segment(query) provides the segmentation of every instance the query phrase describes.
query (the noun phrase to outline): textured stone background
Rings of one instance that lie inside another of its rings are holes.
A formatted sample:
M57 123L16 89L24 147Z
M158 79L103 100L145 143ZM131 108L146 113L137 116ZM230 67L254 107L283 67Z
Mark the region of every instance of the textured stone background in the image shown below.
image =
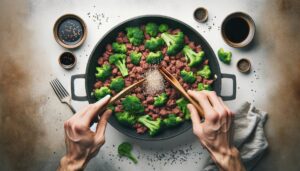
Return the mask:
M27 19L31 14L31 2L22 0L0 0L0 170L36 170L41 167L45 161L50 161L51 156L53 156L53 149L61 149L59 153L63 153L64 146L63 141L63 135L60 133L52 133L47 130L52 129L61 129L61 127L55 127L52 123L61 123L72 114L51 117L55 119L51 122L45 122L44 117L50 117L43 115L46 110L48 114L60 108L66 109L55 99L53 103L58 103L55 109L45 106L48 100L49 89L45 87L51 77L43 75L51 70L48 65L41 65L42 63L47 64L47 58L42 58L46 53L46 49L36 49L34 44L39 42L34 42L30 41L33 34L31 27L39 27L38 25L32 26L26 24ZM293 171L300 170L300 162L299 164L300 152L299 148L300 140L300 136L299 132L300 128L299 120L300 114L300 59L298 51L300 48L299 27L300 29L300 1L296 0L268 0L264 10L261 16L266 20L262 25L262 30L259 41L263 44L267 46L267 64L269 80L273 80L273 93L269 95L266 109L269 113L269 119L266 127L268 138L270 142L270 147L267 153L256 169L257 170L288 170ZM49 143L46 138L56 138L57 143ZM40 87L38 90L31 87Z

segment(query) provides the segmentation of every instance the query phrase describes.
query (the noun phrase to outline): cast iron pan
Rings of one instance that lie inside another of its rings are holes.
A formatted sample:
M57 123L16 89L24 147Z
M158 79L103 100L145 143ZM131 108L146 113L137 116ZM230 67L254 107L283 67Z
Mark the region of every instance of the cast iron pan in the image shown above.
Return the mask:
M131 26L139 26L144 25L149 22L154 22L158 24L165 23L169 25L169 27L174 29L179 28L184 34L188 36L190 40L195 42L196 44L200 44L205 53L205 57L209 60L209 64L211 68L213 75L214 73L217 77L213 84L213 88L219 96L220 95L221 87L221 78L228 78L232 79L233 83L233 94L230 96L222 96L223 100L231 100L235 99L236 95L236 79L235 75L227 74L221 74L219 66L218 61L212 49L205 39L194 29L188 25L176 19L165 16L155 15L149 15L145 16L141 16L130 19L121 23L113 28L106 34L103 37L96 45L90 56L87 66L85 74L73 75L71 78L71 92L73 100L82 101L87 101L91 103L97 102L91 95L93 88L93 86L96 81L95 75L96 71L95 69L98 64L97 62L99 57L104 53L106 45L110 43L114 42L119 32L124 31L126 27ZM191 122L188 121L176 128L164 130L159 135L152 137L146 133L142 135L136 133L134 129L127 128L118 123L118 122L113 115L109 120L110 124L119 131L131 137L138 139L150 141L168 139L177 136L190 129L191 129ZM74 92L74 81L79 78L85 79L86 92L87 96L76 96Z

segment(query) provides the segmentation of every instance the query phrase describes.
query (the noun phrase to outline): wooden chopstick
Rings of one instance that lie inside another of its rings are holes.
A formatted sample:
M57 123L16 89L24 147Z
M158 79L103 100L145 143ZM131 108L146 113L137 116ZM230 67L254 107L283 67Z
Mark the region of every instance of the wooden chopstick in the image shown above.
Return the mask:
M118 100L123 97L130 92L135 88L138 86L139 86L147 79L143 78L144 79L140 80L137 82L127 87L114 96L100 109L98 113L99 113L100 116L105 110L106 110L107 106L114 103Z
M204 118L204 113L202 107L200 106L198 102L197 102L192 98L189 95L184 89L176 78L163 67L160 66L159 69L160 72L167 81L171 83L171 85L181 93L184 97L190 101L190 103L194 105L199 114L201 118Z

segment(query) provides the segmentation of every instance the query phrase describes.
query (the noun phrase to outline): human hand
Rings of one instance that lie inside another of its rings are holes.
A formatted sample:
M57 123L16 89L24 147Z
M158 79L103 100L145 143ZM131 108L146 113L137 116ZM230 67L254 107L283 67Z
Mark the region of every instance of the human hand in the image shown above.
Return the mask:
M230 140L230 131L231 121L233 114L229 109L224 103L220 97L218 97L214 91L188 91L189 95L190 95L196 100L197 100L203 109L205 118L205 121L201 123L200 117L195 108L192 104L187 105L191 113L191 117L193 125L193 130L194 134L198 137L200 142L208 151L211 155L212 158L221 170L231 171L232 170L238 171L245 170L240 159L239 153L237 149L231 145Z
M77 113L64 123L65 135L66 151L66 155L61 159L60 164L58 171L62 171L66 170L71 171L79 170L83 170L87 164L89 160L95 156L99 151L100 147L104 144L105 140L104 134L108 119L113 111L107 110L102 114L97 126L96 131L94 132L90 130L90 125L93 119L97 117L99 110L109 101L110 97L109 95L103 98L97 102L93 104L87 106Z

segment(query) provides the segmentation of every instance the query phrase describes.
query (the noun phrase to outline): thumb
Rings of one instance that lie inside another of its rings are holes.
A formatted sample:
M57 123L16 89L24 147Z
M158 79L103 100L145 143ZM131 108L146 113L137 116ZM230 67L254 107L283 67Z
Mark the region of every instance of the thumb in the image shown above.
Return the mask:
M199 137L201 133L201 128L202 126L200 117L196 109L192 104L188 104L187 106L191 114L191 118L193 127L193 133L197 136Z
M102 115L97 125L95 137L96 144L99 144L104 143L104 136L106 128L106 127L108 120L112 113L112 110L109 109L105 111Z

